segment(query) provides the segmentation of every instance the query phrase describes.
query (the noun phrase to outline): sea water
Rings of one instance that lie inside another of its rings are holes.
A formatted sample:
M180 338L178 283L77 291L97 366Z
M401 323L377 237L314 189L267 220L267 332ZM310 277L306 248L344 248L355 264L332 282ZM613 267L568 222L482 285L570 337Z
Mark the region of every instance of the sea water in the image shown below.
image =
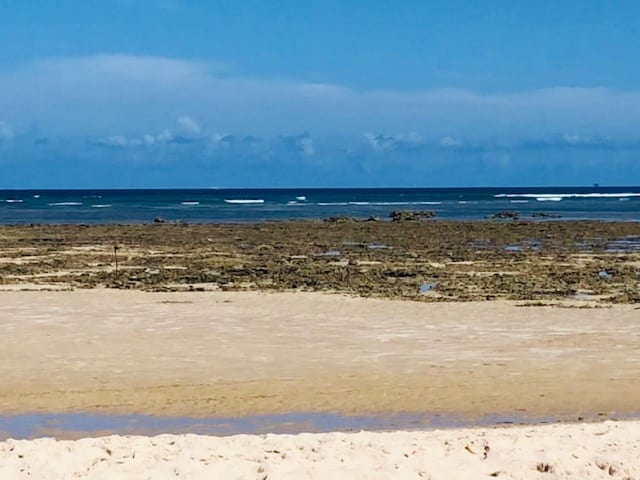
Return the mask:
M441 219L480 220L502 211L517 212L521 218L577 220L582 219L626 221L640 221L640 187L599 187L569 188L446 188L264 189L194 189L130 190L0 190L0 224L27 224L38 223L61 224L148 223L157 219L198 223L253 222L268 220L319 219L335 216L387 218L392 210L431 210Z

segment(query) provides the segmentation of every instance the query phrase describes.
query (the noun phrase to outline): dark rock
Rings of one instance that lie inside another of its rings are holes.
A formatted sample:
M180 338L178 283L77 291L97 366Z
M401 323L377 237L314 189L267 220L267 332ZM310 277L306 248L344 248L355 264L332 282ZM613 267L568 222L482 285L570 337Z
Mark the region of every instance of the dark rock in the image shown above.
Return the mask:
M166 220L162 218L158 217L155 217L153 220L154 223L166 223Z
M519 218L519 213L514 211L503 211L492 215L487 218L498 219L512 219L514 220Z
M389 216L393 221L418 221L426 219L435 217L435 212L431 211L422 211L400 210L395 210L390 213Z
M531 216L534 218L560 218L561 216L557 214L555 214L544 212L534 212Z
M357 221L355 218L347 216L333 216L326 219L325 218L325 222L332 223L348 223Z

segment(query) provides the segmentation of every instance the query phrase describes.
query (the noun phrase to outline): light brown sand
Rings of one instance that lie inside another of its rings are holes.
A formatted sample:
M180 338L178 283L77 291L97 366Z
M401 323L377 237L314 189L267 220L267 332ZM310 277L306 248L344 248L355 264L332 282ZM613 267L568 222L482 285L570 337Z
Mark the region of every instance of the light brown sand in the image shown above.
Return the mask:
M58 442L52 439L40 439L33 441L9 441L0 443L0 479L153 479L186 478L191 480L206 479L334 479L430 479L435 480L495 478L505 479L637 479L640 475L640 422L605 422L585 425L550 425L546 426L416 432L278 435L253 436L243 435L221 438L190 435L149 437L108 437Z
M381 412L389 411L446 412L473 415L501 412L518 412L523 415L576 415L601 412L637 413L640 397L640 311L628 304L601 309L519 307L503 302L437 304L365 299L314 293L151 293L97 289L70 292L0 292L0 379L0 408L1 412L90 410L168 414L217 415L302 411Z

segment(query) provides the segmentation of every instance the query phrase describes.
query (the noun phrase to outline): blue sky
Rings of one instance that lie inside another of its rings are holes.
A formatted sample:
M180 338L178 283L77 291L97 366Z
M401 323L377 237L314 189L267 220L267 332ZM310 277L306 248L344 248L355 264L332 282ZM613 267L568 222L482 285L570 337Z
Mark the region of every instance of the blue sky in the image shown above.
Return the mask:
M0 188L369 186L614 185L640 184L640 12L640 3L629 1L400 1L224 1L166 0L34 1L0 0Z

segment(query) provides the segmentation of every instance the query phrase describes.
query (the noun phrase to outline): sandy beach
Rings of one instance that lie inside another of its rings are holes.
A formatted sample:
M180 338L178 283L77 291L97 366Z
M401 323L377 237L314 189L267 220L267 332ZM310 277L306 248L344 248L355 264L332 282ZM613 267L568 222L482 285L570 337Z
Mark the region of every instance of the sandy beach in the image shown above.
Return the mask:
M163 480L174 479L319 480L640 479L640 22L640 2L564 1L537 2L417 1L410 2L133 0L33 2L0 2L0 480Z
M121 437L115 436L68 441L57 441L47 438L30 441L9 440L0 444L0 479L164 479L173 478L204 479L327 479L470 479L485 478L526 479L604 478L636 479L640 474L640 422L608 422L594 424L572 424L502 428L449 430L422 432L344 433L215 437L189 435L146 437Z
M0 414L65 413L143 414L208 418L296 412L324 412L382 416L408 412L425 416L408 431L210 436L182 435L94 437L101 432L42 427L40 435L79 440L32 439L0 441L0 479L87 478L98 479L227 478L249 479L306 478L523 478L637 478L640 474L640 422L633 420L581 423L581 419L596 420L636 418L640 395L639 311L634 304L615 304L573 299L542 306L523 301L431 302L366 298L317 292L152 292L102 288L56 291L25 283L3 286L0 292L1 364ZM463 418L468 425L490 415L503 415L520 421L561 421L550 425L471 428L428 429L429 420L435 416ZM309 431L300 423L290 431Z
M515 302L430 303L368 299L318 293L201 292L168 293L97 289L63 292L0 291L0 317L3 321L0 408L3 413L92 411L202 416L290 412L335 411L345 413L413 412L450 413L473 417L494 413L517 413L521 416L561 416L574 420L581 415L637 413L640 394L640 326L635 305L614 305L607 308L573 308L520 306Z

